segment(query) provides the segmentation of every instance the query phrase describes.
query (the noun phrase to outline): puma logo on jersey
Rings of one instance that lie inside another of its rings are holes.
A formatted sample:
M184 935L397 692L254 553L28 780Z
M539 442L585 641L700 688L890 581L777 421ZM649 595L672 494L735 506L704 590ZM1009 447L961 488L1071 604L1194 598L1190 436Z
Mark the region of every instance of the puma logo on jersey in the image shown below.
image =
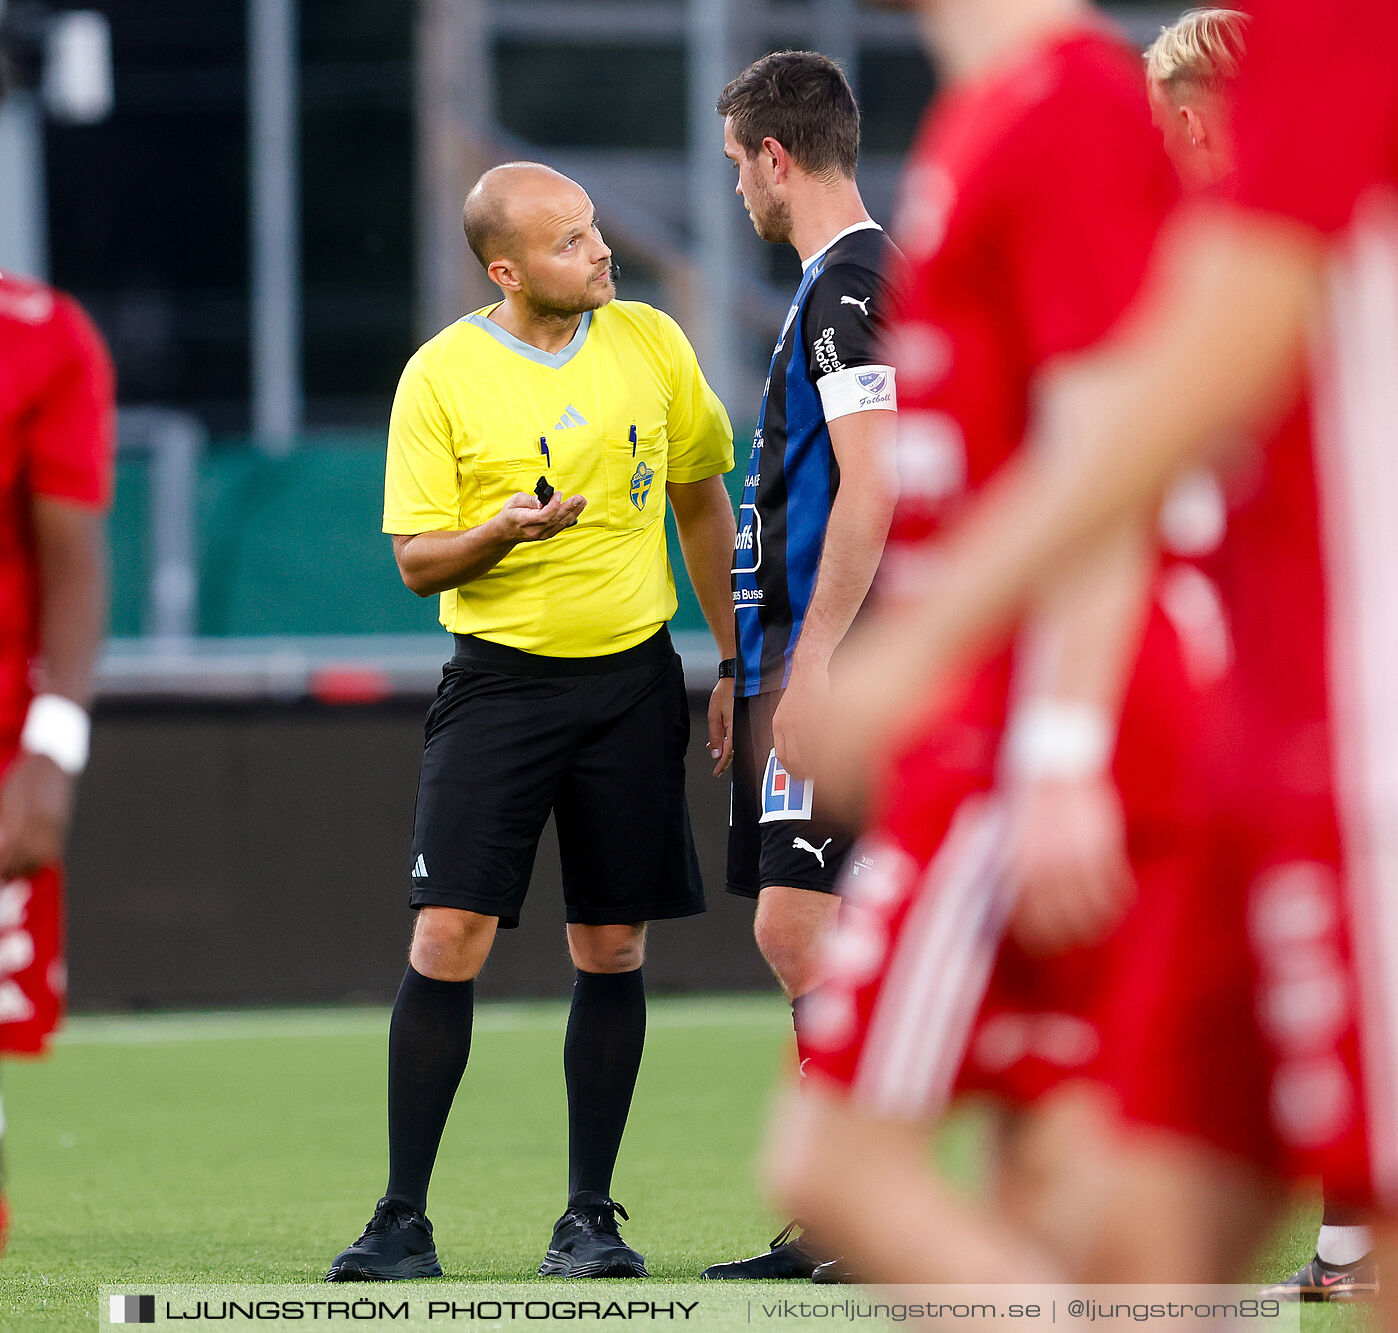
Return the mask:
M824 852L833 839L827 838L820 848L815 847L803 838L798 837L793 840L792 849L808 851L817 859L821 867L825 868Z
M842 295L840 299L841 304L849 304L858 307L865 316L870 316L867 307L870 298L857 299L847 295Z

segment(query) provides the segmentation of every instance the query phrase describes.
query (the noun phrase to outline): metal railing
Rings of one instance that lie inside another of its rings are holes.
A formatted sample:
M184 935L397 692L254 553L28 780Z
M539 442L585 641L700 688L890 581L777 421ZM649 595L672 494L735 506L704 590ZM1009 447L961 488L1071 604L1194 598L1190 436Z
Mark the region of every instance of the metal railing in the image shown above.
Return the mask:
M204 424L191 414L163 407L137 407L120 410L118 424L119 456L146 456L150 461L146 535L147 580L143 617L143 637L166 648L192 641L198 634L199 577L196 531L199 462L208 442Z

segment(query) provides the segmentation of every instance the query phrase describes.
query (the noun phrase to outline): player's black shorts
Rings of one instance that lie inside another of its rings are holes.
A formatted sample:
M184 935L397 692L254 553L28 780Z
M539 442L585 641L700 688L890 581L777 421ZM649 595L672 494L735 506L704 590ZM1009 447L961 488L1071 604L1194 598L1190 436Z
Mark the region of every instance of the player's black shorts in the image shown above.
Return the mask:
M727 867L727 890L732 893L755 899L766 886L785 885L826 893L836 893L839 874L851 846L850 836L825 814L815 798L814 782L794 780L778 763L773 746L772 717L783 693L777 691L735 700L733 780Z
M539 839L551 810L558 833L567 921L582 924L618 924L698 914L705 906L685 795L685 757L691 725L681 663L663 626L650 640L617 654L585 659L543 657L462 635L427 716L412 849L412 906L450 906L499 917L501 927L517 927Z

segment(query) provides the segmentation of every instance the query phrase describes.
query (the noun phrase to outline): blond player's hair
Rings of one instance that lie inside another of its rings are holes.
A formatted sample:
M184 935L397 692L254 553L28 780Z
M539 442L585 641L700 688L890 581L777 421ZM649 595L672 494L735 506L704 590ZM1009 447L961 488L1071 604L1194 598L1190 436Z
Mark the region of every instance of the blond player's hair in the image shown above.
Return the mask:
M1192 83L1217 91L1221 90L1238 77L1245 54L1245 37L1250 18L1245 13L1225 8L1196 8L1187 12L1174 24L1163 29L1146 53L1147 75L1153 82L1172 88L1185 83Z

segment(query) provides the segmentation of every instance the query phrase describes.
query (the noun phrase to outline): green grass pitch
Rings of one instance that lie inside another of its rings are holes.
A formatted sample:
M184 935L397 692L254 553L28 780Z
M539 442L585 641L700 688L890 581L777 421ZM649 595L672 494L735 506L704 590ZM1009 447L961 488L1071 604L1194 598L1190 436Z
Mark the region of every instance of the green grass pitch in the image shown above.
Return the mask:
M296 1283L320 1280L333 1253L356 1237L383 1185L386 1153L383 1096L386 1013L381 1010L321 1010L243 1014L75 1020L48 1061L7 1063L3 1074L13 1238L0 1267L0 1329L95 1328L99 1283ZM710 1261L756 1252L782 1223L759 1199L752 1168L789 1033L787 1010L773 997L653 1000L646 1056L614 1189L634 1218L625 1230L659 1281L688 1281ZM563 1198L566 1137L561 1060L565 1007L550 1003L480 1005L470 1067L447 1129L429 1202L443 1265L452 1280L532 1280ZM1300 1210L1269 1256L1265 1269L1280 1276L1310 1256L1314 1207ZM974 1170L974 1124L948 1137L948 1166L964 1175ZM1354 1327L1352 1311L1308 1306L1303 1328Z

